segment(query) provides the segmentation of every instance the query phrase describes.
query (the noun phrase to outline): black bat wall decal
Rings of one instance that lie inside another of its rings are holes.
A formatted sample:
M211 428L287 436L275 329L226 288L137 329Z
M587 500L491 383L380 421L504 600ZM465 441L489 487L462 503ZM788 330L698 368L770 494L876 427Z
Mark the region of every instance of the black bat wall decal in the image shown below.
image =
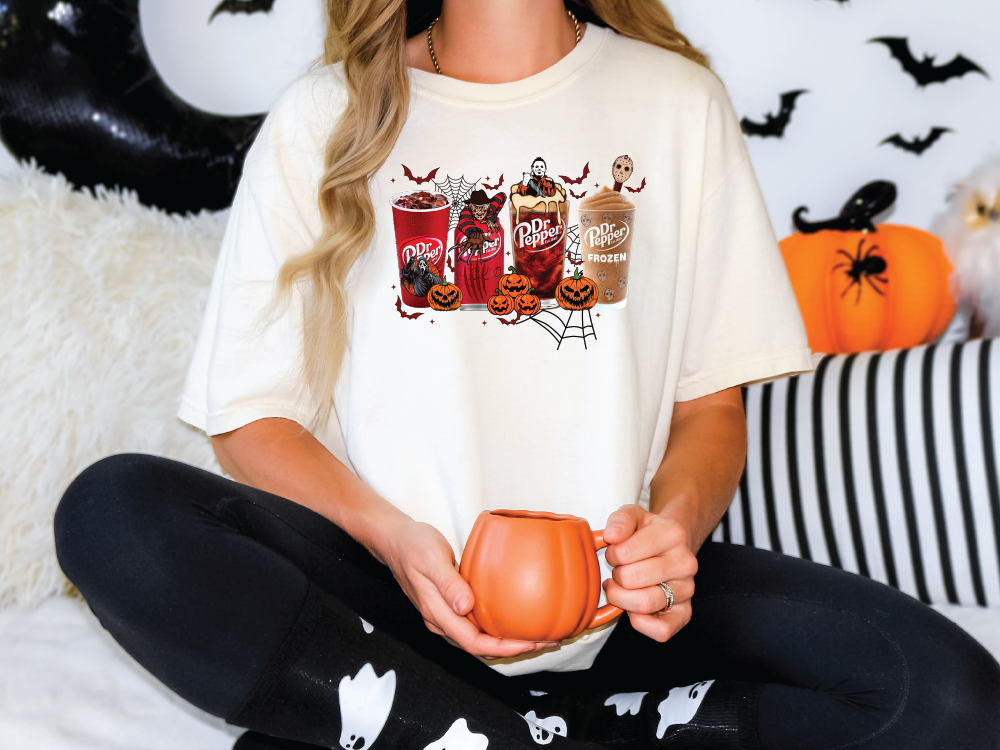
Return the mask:
M250 14L260 12L268 13L272 11L275 0L222 0L212 13L209 19L209 24L221 13L237 14L238 13Z
M881 37L869 40L869 43L880 43L888 47L892 56L899 61L905 72L909 73L915 80L918 86L925 87L932 83L943 83L953 78L959 78L969 73L979 73L989 78L988 74L978 65L960 54L948 63L938 66L934 64L935 57L927 55L920 62L914 57L909 47L908 38Z
M766 114L764 123L754 122L745 117L740 122L743 133L749 136L770 137L782 137L789 122L798 97L808 90L796 90L782 93L779 114L776 116L771 113Z
M402 165L404 172L404 176L418 184L423 184L424 182L431 181L435 176L439 168L436 168L429 172L426 177L418 177L413 175L411 171L406 165Z
M888 143L893 145L900 149L920 155L929 148L946 133L955 131L949 128L934 127L926 137L922 138L916 137L912 140L906 140L900 134L896 134L887 138L880 142L880 146Z

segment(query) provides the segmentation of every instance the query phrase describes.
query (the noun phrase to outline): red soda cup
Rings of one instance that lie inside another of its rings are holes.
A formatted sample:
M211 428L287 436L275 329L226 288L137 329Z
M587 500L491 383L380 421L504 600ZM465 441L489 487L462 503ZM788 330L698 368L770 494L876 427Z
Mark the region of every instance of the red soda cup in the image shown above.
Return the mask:
M441 193L410 190L392 196L391 201L396 242L402 302L411 307L429 307L426 295L430 288L441 281L445 271L445 259L449 229L451 200Z

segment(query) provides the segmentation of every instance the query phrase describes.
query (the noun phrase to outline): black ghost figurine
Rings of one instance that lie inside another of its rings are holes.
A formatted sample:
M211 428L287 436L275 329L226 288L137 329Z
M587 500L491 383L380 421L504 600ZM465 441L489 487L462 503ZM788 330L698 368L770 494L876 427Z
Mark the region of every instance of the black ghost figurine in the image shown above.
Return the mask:
M14 155L23 159L33 158L49 172L62 172L75 186L115 185L135 190L142 202L175 212L225 208L232 200L247 150L252 143L265 116L221 117L193 108L171 92L155 70L141 37L137 0L0 0L0 138Z

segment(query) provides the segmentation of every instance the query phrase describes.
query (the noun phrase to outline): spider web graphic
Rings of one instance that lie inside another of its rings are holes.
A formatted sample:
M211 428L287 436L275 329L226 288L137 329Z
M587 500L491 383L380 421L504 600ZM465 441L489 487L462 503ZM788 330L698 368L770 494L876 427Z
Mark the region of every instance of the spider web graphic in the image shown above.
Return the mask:
M464 206L464 202L470 195L475 186L480 181L468 182L463 175L456 179L447 174L442 182L433 182L436 190L451 199L451 205L449 221L449 231L454 230L458 223L461 211Z
M567 249L566 258L568 262L574 265L578 265L582 264L582 255L580 249L579 224L575 224L568 227L566 234L566 243Z
M582 339L584 348L587 349L587 339L592 337L596 342L596 334L590 309L582 310L565 310L561 308L545 308L532 315L516 322L515 326L530 321L534 321L549 333L557 341L557 351L566 339ZM579 317L579 323L574 324L574 317Z

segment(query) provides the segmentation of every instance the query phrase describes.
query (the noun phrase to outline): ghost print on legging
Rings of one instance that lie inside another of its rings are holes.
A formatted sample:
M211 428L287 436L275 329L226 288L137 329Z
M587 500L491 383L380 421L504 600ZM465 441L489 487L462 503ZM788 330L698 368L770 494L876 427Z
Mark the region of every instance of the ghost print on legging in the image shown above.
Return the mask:
M686 724L692 720L714 680L698 682L693 685L671 689L667 697L659 704L658 709L660 717L656 732L657 739L661 739L668 728L673 725Z
M488 738L484 735L469 731L466 719L460 718L454 722L446 733L442 737L426 746L423 750L486 750L488 743Z
M537 717L533 709L523 716L528 724L532 738L536 744L545 745L551 743L554 736L559 735L563 737L567 737L567 724L564 719L556 715L544 718Z
M339 683L338 697L341 715L341 734L340 743L344 750L361 750L371 747L381 732L390 714L396 690L396 675L393 669L379 677L370 663L366 663L354 677L346 676ZM471 732L465 718L458 718L442 737L426 746L423 750L487 750L488 738L484 735ZM360 618L365 633L370 634L374 631L373 625Z
M372 745L382 730L389 716L394 698L396 685L396 671L388 670L382 677L377 676L371 664L367 662L353 679L347 675L340 681L338 694L341 716L341 732L340 743L344 750L361 750Z

